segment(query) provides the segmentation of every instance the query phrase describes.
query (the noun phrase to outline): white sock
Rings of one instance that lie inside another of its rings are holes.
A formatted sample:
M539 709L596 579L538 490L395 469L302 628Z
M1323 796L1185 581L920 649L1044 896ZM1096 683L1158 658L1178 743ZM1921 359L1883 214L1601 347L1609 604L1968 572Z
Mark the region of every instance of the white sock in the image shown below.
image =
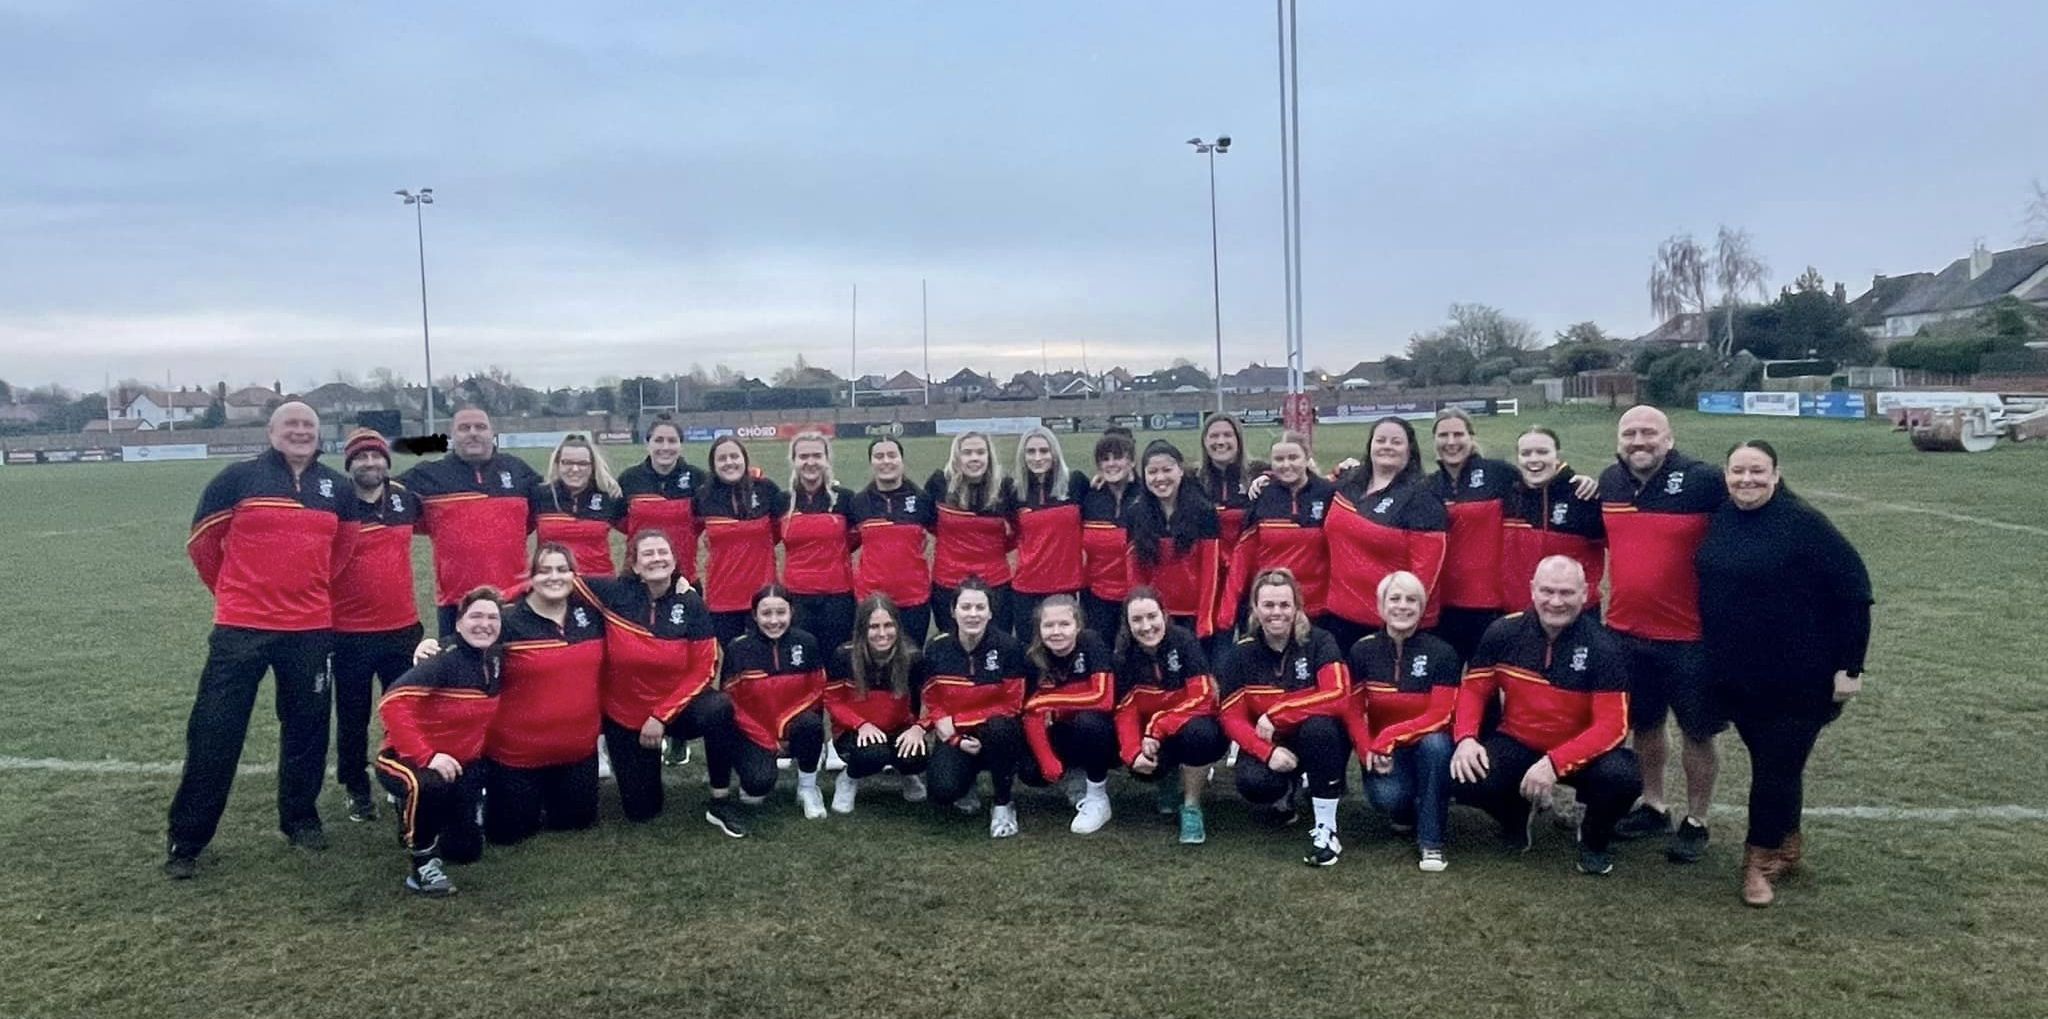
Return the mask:
M1337 813L1340 800L1336 798L1327 798L1313 797L1312 807L1315 825L1334 833L1337 828Z
M1107 795L1106 791L1107 785L1106 780L1100 782L1088 780L1085 784L1085 798L1094 799L1106 799Z
M817 790L818 778L817 772L798 772L798 790Z

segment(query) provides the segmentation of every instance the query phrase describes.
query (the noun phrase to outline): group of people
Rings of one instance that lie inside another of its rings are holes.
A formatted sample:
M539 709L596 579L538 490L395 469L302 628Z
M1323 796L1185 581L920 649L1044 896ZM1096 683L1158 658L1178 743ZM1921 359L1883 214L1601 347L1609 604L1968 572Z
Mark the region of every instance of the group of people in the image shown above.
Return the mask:
M1732 720L1753 761L1742 898L1763 906L1800 862L1801 776L1818 734L1859 688L1872 598L1862 561L1826 518L1785 489L1768 443L1742 443L1717 468L1677 452L1666 415L1640 406L1621 416L1616 460L1594 478L1572 472L1551 429L1523 430L1512 463L1483 457L1465 413L1445 409L1431 422L1432 472L1413 424L1393 416L1375 423L1362 457L1321 472L1306 437L1285 432L1255 461L1235 418L1210 418L1192 462L1173 444L1109 430L1094 443L1092 472L1072 468L1049 429L1023 434L1009 470L985 433L954 436L945 465L917 486L895 438L868 442L868 481L856 492L835 477L831 438L810 431L789 442L787 485L771 480L736 437L713 440L705 469L687 462L676 423L652 423L643 461L616 475L586 436L564 438L541 473L497 447L488 415L466 407L451 420L450 453L393 477L389 444L365 429L347 437L340 474L318 461L318 417L294 402L272 416L270 452L224 469L203 494L188 548L217 608L169 831L167 874L189 878L224 809L258 683L274 671L281 724L279 826L295 847L326 845L316 805L326 756L331 672L339 778L356 821L376 816L367 733L374 681L386 738L373 772L399 805L412 890L451 893L446 866L549 829L584 828L598 819L600 749L630 821L661 814L663 753L701 740L710 785L705 820L736 838L788 759L806 818L853 812L864 780L894 770L905 798L978 815L985 771L991 836L1018 834L1014 783L1063 787L1082 835L1110 822L1109 772L1154 783L1185 844L1205 841L1204 787L1221 761L1259 820L1284 828L1308 801L1308 864L1339 860L1338 808L1355 757L1369 801L1414 841L1423 871L1445 870L1447 811L1454 800L1486 810L1518 851L1560 783L1575 790L1579 870L1609 873L1613 838L1663 837L1672 862L1696 862L1706 849L1718 733ZM429 640L414 611L410 546L415 535L431 540L439 626ZM1682 737L1683 809L1665 799L1666 719L1675 715ZM828 745L845 766L827 807L818 776Z

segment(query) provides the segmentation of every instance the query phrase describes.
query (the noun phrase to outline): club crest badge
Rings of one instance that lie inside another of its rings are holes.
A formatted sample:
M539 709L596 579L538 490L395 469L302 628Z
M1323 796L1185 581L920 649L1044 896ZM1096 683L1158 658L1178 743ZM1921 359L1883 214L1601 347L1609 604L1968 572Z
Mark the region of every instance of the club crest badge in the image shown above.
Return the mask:
M324 498L332 498L333 494L333 483L331 479L322 478L319 482L318 488L320 495Z
M1562 526L1566 521L1569 507L1567 503L1560 502L1553 506L1551 514L1551 522L1553 526Z
M1573 649L1569 667L1576 672L1584 672L1587 667L1589 652L1588 648L1584 646L1578 646Z
M999 655L997 651L992 650L987 653L985 660L985 671L994 672L999 668Z
M792 647L790 659L792 666L803 667L804 649L800 643Z
M1371 512L1375 515L1384 515L1391 507L1393 500L1391 497L1384 497L1375 504Z
M508 471L501 471L499 476L501 487L508 490L513 488L513 481L512 474Z
M1417 678L1427 677L1428 671L1428 655L1419 654L1413 660L1411 666L1411 676Z
M1681 494L1683 488L1684 474L1675 471L1667 476L1664 489L1666 495L1676 495Z
M670 621L671 625L680 626L684 622L685 614L685 608L680 602L672 606L670 614Z

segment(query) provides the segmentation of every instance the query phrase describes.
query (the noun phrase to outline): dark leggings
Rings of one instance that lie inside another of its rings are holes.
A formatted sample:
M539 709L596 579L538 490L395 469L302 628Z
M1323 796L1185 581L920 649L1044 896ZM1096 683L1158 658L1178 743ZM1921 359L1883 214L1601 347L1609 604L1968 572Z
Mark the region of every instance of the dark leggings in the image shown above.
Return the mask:
M971 754L955 746L940 741L933 749L927 771L928 800L936 806L949 806L969 794L983 771L989 772L993 789L993 802L999 806L1011 803L1018 758L1025 754L1022 730L1017 718L999 717L990 720L968 734L981 741L980 751Z
M623 813L631 821L646 821L660 814L664 804L662 748L643 748L639 742L639 727L627 728L608 718L603 720L602 733L619 792ZM732 702L722 691L706 690L696 695L667 725L667 735L676 742L703 738L707 768L711 789L724 789L730 785L735 743L741 742L735 727Z
M1299 764L1295 772L1275 772L1264 762L1247 753L1240 756L1235 767L1236 781L1241 797L1253 804L1270 804L1280 800L1304 773L1307 777L1311 797L1325 799L1342 797L1351 753L1350 741L1340 721L1334 717L1318 716L1305 720L1291 732L1275 739L1276 746L1287 748L1297 756Z
M854 628L855 601L851 593L835 594L799 594L791 596L795 626L811 634L827 657L836 649L851 640Z
M368 727L377 695L411 667L412 652L425 631L418 623L392 631L336 634L330 661L334 692L336 780L353 795L368 796L370 789L368 773Z
M821 710L811 710L798 715L789 722L783 733L789 755L801 774L814 774L818 768L824 742L824 720ZM763 747L742 737L734 761L742 792L748 796L763 797L772 792L777 779L776 750Z
M1121 603L1099 597L1088 591L1083 591L1080 595L1084 627L1094 632L1108 642L1113 643L1120 627ZM1020 634L1019 639L1027 641L1032 634Z
M1820 732L1840 714L1837 706L1823 712L1746 710L1736 714L1733 723L1750 756L1752 777L1748 800L1749 813L1747 843L1760 849L1780 849L1787 835L1799 832L1803 807L1803 779L1805 769Z
M398 817L401 841L417 856L435 855L449 863L470 863L482 858L483 843L477 817L482 800L483 772L482 762L473 762L452 783L428 767L413 768L388 749L378 756L375 767L379 783L400 801Z
M934 583L931 589L930 607L932 627L938 632L951 633L955 631L953 608L958 589L944 586ZM989 627L990 631L1012 632L1012 623L1010 587L1006 584L992 586L989 591L991 612Z
M1188 720L1172 735L1160 741L1157 768L1150 774L1131 771L1132 776L1144 781L1154 781L1163 776L1171 776L1177 767L1203 767L1217 762L1226 752L1229 741L1216 718L1204 716Z
M1081 711L1052 722L1045 729L1054 755L1067 770L1080 769L1092 783L1106 781L1109 770L1118 760L1118 743L1114 720L1109 713L1098 711ZM1019 760L1019 777L1029 785L1042 786L1048 784L1035 755L1027 754Z
M878 773L887 768L893 768L900 775L909 776L924 773L930 762L930 755L926 753L904 756L897 752L896 741L900 733L888 733L885 742L864 746L857 745L857 731L846 731L835 735L834 745L845 766L845 775L855 779L862 779Z
M485 762L485 803L484 837L493 845L518 843L545 829L553 831L578 830L594 826L598 816L598 785L597 758L594 752L583 760L567 764L519 769L496 762Z
M1642 785L1637 761L1632 750L1617 747L1558 781L1573 788L1585 812L1579 827L1581 845L1592 851L1605 851L1610 843L1615 824L1632 806L1641 793ZM1521 795L1520 785L1528 769L1544 757L1543 753L1497 732L1481 740L1488 758L1488 773L1479 783L1452 782L1452 795L1457 801L1484 809L1511 832L1525 824L1533 804Z

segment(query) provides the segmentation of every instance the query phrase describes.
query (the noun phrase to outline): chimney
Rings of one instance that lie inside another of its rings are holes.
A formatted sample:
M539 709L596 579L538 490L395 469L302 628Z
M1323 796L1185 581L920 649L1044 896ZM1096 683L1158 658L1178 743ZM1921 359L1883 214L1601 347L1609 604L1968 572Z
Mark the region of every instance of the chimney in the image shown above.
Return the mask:
M1969 279L1973 281L1980 277L1991 268L1993 260L1991 253L1985 248L1981 240L1974 243L1969 259Z
M1834 285L1833 292L1833 298L1836 304L1840 305L1847 303L1846 288L1844 283L1838 280Z

